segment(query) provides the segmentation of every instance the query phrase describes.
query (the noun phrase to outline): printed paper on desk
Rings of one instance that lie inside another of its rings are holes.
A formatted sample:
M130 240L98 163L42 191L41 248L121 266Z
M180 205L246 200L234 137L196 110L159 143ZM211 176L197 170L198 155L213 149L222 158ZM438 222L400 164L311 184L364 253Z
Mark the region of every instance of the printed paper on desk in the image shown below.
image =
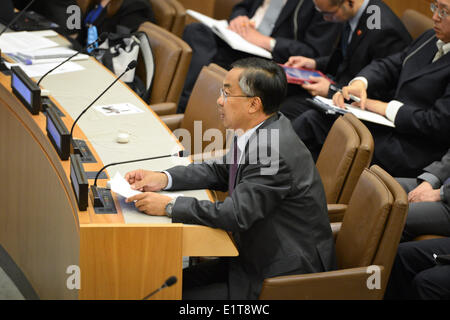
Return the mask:
M127 115L141 113L145 112L143 111L137 107L130 103L122 103L118 104L114 104L101 106L96 106L95 109L107 116L112 116Z
M48 39L43 37L37 36L29 32L13 32L3 34L0 38L0 47L4 53L15 53L23 51L37 50L46 48L57 47L58 45L57 43Z
M19 65L24 72L31 78L36 78L42 76L55 67L60 63L41 63L43 64L30 65L16 64L12 65ZM59 67L50 74L52 75L66 73L84 70L84 67L76 63L69 62Z

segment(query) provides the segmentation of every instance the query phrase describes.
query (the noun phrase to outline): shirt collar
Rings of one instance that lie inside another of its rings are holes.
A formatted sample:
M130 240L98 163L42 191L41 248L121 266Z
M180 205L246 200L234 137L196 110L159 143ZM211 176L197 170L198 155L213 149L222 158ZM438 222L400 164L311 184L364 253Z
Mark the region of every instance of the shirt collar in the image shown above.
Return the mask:
M237 144L240 154L240 158L242 158L246 146L248 141L253 133L257 131L256 130L266 121L263 121L254 127L248 130L242 135L237 137Z
M370 0L364 0L364 1L357 13L353 18L348 21L349 24L351 28L351 33L349 39L349 44L351 40L354 32L355 32L356 29L362 16L366 9L369 4Z
M441 40L438 40L436 46L437 44L438 50L443 50L444 55L450 52L450 43L445 43Z

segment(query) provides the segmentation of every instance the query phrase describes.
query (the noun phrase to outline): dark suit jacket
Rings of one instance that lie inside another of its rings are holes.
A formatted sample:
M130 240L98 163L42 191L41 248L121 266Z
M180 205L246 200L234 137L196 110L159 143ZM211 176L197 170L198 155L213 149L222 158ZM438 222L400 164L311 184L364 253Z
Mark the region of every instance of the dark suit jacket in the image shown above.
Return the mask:
M257 299L265 278L288 274L299 274L326 271L335 268L335 250L327 212L326 198L320 178L310 154L306 147L298 138L293 130L289 120L280 114L276 114L267 120L250 139L245 152L247 158L252 154L257 154L255 139L259 139L258 148L270 147L272 152L277 152L278 160L273 159L269 165L262 165L266 159L263 155L254 165L247 161L239 166L234 192L222 202L200 201L194 198L182 197L177 198L173 210L173 222L178 222L204 225L232 232L239 251L239 257L229 259L229 286L231 299ZM204 188L220 190L228 190L229 167L224 160L225 164L207 163L173 168L168 171L173 179L173 190L180 190ZM279 131L279 146L270 144L271 139L261 139L261 133L263 129ZM261 170L271 165L279 167L278 174L262 175ZM267 149L260 154L267 153Z
M68 30L67 29L66 25L69 14L66 12L68 7L72 5L77 5L76 0L38 0L30 7L29 11L34 11L44 16L48 19L58 24L61 28L67 32L73 32ZM30 0L13 0L15 7L20 10L27 6Z
M271 36L276 39L276 45L272 53L273 60L279 63L285 63L292 56L300 55L310 57L316 57L330 54L332 49L332 45L341 31L341 26L324 21L321 14L316 11L313 0L288 0L281 12L276 23ZM263 4L263 0L245 0L235 6L230 17L231 20L238 16L245 16L252 17L258 8ZM296 11L301 4L296 16Z
M97 28L99 36L102 32L115 33L117 26L125 27L131 31L129 32L135 32L141 24L147 21L154 22L154 16L149 2L145 0L124 0L122 5L116 14L112 17L108 17L105 9L100 15L94 23ZM86 45L87 33L87 29L84 23L85 17L83 17L82 24L82 28L77 39L82 46ZM92 9L94 8L88 8L87 13Z
M364 69L359 75L368 79L369 85L368 90L369 98L373 91L380 92L395 89L394 99L404 103L397 115L395 121L396 128L392 129L379 126L373 127L371 131L374 137L375 143L374 159L394 176L415 177L419 175L424 167L441 158L448 150L450 143L450 54L446 55L433 64L432 61L437 51L436 43L437 39L433 30L429 30L416 40L410 47L399 53L374 62Z
M450 148L440 161L433 162L433 163L425 168L424 171L432 174L438 178L442 183L446 182L446 180L450 178ZM447 183L444 187L444 198L443 200L449 204L450 204L450 183Z
M368 7L375 5L380 8L381 25L381 29L368 30L368 20L371 16L366 9L361 17L357 27L348 48L346 57L343 57L341 49L340 40L335 48L331 56L326 56L315 59L317 63L317 69L322 70L324 73L332 75L334 79L340 87L347 85L357 74L373 60L386 57L392 54L402 51L411 43L412 39L409 33L406 29L401 21L383 1L379 0L370 0ZM383 96L387 95L384 91Z

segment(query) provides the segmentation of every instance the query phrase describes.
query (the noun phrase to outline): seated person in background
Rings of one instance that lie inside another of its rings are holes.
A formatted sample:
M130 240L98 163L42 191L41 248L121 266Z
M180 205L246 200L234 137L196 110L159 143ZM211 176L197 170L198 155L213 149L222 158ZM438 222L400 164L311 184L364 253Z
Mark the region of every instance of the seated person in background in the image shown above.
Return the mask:
M441 161L437 161L426 167L423 174L414 179L399 178L398 181L408 193L408 199L410 203L406 223L402 237L402 241L410 241L421 235L437 235L450 237L450 148Z
M265 278L283 275L328 271L335 268L335 248L327 212L326 198L320 177L309 152L293 131L289 120L277 111L285 94L287 85L284 69L274 63L260 58L248 58L234 63L224 80L222 92L217 102L225 128L238 131L229 154L218 161L174 167L163 173L140 170L128 173L125 178L136 188L146 192L130 198L126 202L136 201L135 206L141 211L151 215L169 215L174 223L199 224L232 232L240 256L204 262L184 270L183 277L183 299L258 299ZM203 189L228 190L229 196L222 202L201 201L188 197L179 197L175 200L155 192L165 189L174 190Z
M337 42L331 55L319 57L314 59L301 56L291 57L285 65L298 68L316 69L332 77L339 89L351 80L366 66L373 60L386 57L403 50L411 43L411 37L401 21L389 7L380 0L314 0L317 8L322 14L325 21L338 22L346 22L339 42ZM305 100L317 95L330 98L336 93L328 80L321 77L310 79L310 83L302 86L292 84L288 85L288 96L281 106L281 112L291 120L311 108ZM368 9L375 4L380 10L380 29L373 29L373 12Z
M450 53L450 0L439 0L436 4L432 2L433 18L435 28L424 33L409 47L403 51L383 59L374 61L359 74L360 77L353 80L348 87L343 88L343 93L336 93L334 97L335 104L344 108L344 98L348 100L350 93L361 98L360 107L385 116L395 124L395 128L365 122L373 136L375 144L373 162L381 166L393 176L402 177L417 177L424 167L441 158L447 151L450 145ZM316 159L335 117L326 115L316 110L309 110L293 121L294 129ZM390 102L367 99L367 89L370 96L375 92L391 92L394 88L395 92L393 99L385 99Z
M58 24L65 33L68 34L75 32L72 30L67 30L67 20L70 14L67 13L67 8L72 5L77 5L77 0L38 0L27 10L34 11L45 17L49 20ZM21 10L27 6L31 0L13 0L14 5L17 9Z
M446 300L450 299L450 264L444 264L435 260L433 255L450 255L450 238L435 239L400 243L397 255L395 259L386 291L385 295L385 299L390 300L404 299L439 300Z
M90 0L85 15L82 21L82 26L77 39L81 46L83 47L96 40L99 35L104 32L115 33L117 26L125 27L130 32L135 32L141 24L147 21L154 22L154 16L149 1L143 0ZM92 32L93 27L97 30L94 32L97 36L93 36L92 39L88 39L88 33L90 28Z
M325 56L331 52L332 46L340 31L340 27L324 21L319 13L315 10L313 0L244 0L233 8L229 21L229 28L236 32L249 42L272 52L273 60L278 63L285 63L291 55L300 55L311 57ZM182 38L193 48L193 54L186 81L183 89L178 108L179 114L184 112L193 87L202 67L213 62L218 64L228 70L232 62L251 55L234 50L218 37L207 27L199 23L187 25Z

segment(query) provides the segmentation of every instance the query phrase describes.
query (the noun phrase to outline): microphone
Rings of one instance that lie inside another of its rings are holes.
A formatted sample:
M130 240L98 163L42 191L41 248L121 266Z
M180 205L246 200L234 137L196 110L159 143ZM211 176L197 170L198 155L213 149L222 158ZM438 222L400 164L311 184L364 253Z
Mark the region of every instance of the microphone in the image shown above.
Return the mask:
M98 172L96 175L94 182L94 187L97 187L97 180L101 173L109 167L123 164L147 161L165 158L176 157L185 157L185 151L182 150L175 154L173 154L160 156L145 158L134 160L124 161L122 162L112 163L105 166L100 170Z
M77 51L77 52L53 68L43 75L37 83L37 86L39 86L43 79L48 75L58 68L72 59L76 56L81 53L81 51ZM84 50L90 49L90 48L94 47L97 43L101 43L102 42L107 38L108 34L105 32L101 34L100 35L96 40L85 47Z
M102 97L119 79L127 72L135 68L137 64L137 60L132 60L129 64L125 70L125 71L116 78L95 100L84 109L74 122L71 128L70 133L70 142L71 140L73 145L73 131L75 126L78 121L86 111L88 111L90 107Z
M138 162L153 160L172 157L185 157L189 155L184 151L182 150L175 154L159 156L139 159L120 162L112 163L105 166L99 170L95 177L94 184L91 188L92 195L94 208L103 208L104 206L102 199L106 197L103 193L107 190L103 189L97 187L97 180L101 173L109 167L124 164ZM110 191L108 191L108 197L110 197ZM100 193L100 189L104 190Z
M168 278L161 287L149 294L141 300L146 300L163 289L171 286L177 282L177 277L173 276L172 276Z
M0 33L0 36L10 27L22 16L24 15L24 14L35 1L36 0L31 0L26 7L17 14L14 19L13 19L4 27Z

